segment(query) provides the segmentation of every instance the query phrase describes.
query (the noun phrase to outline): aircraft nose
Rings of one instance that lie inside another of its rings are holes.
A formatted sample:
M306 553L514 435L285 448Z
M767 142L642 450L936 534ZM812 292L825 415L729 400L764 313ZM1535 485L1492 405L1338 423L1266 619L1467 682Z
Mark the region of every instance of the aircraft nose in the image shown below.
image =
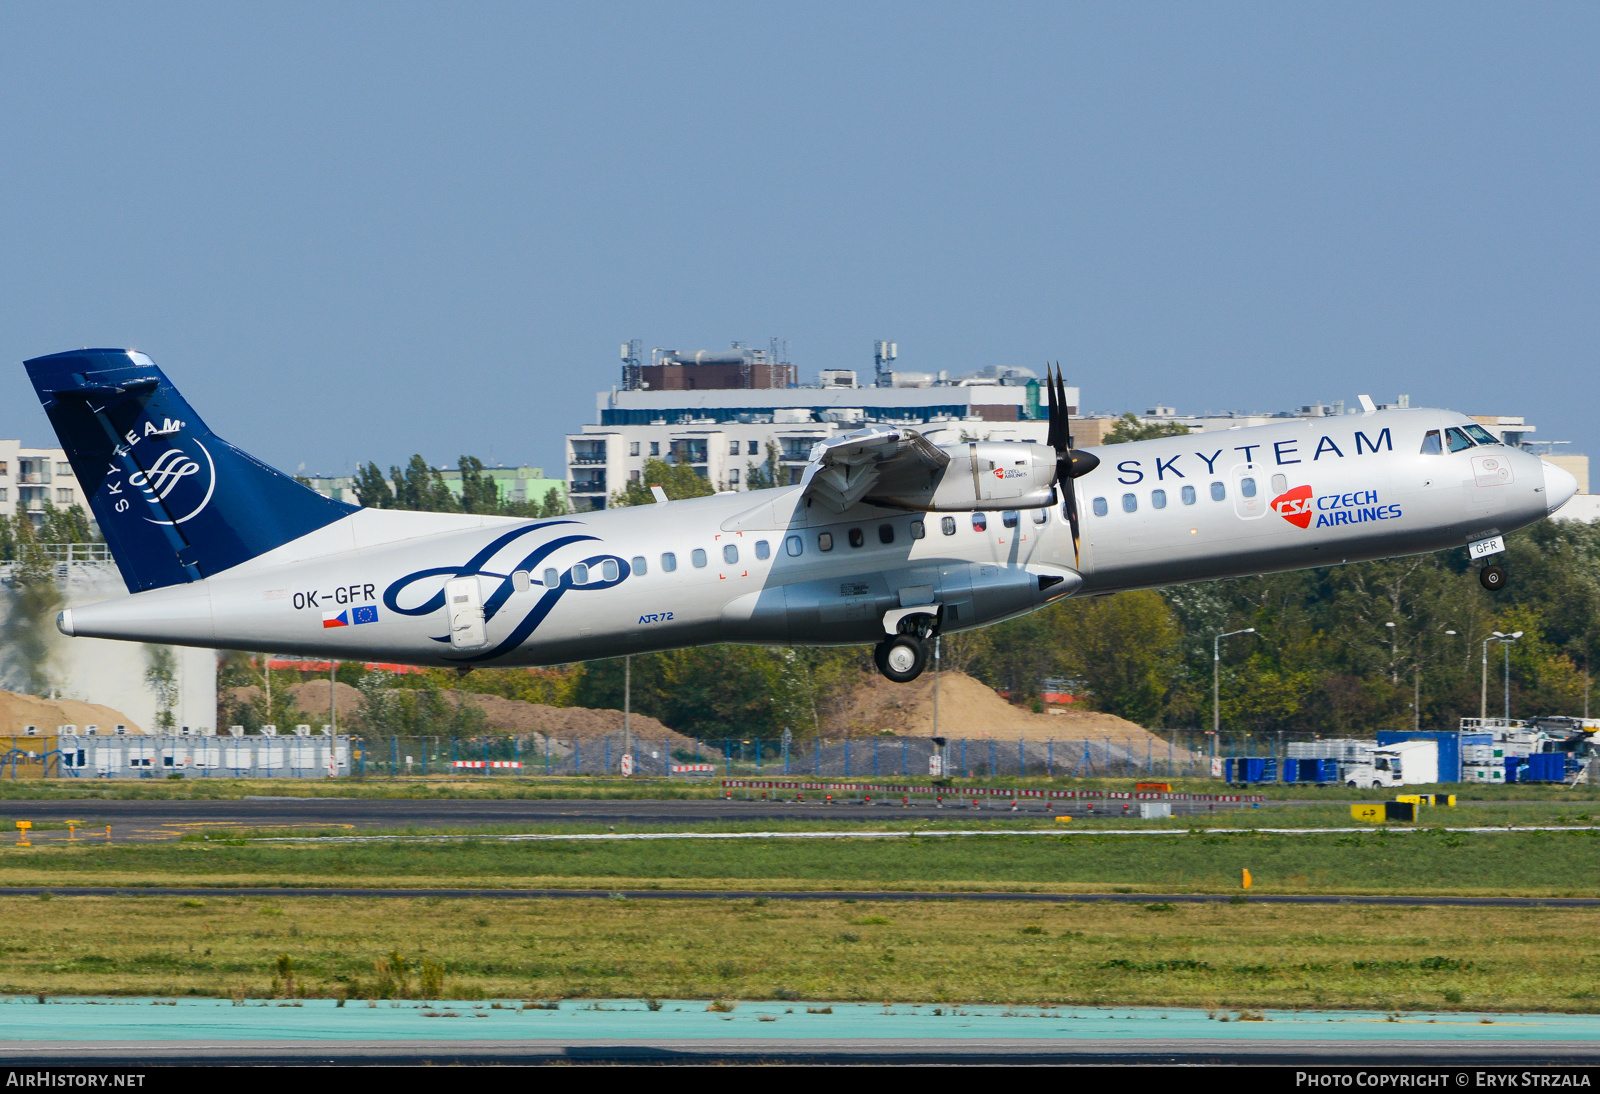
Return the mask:
M1564 469L1547 461L1541 461L1547 494L1547 512L1554 513L1578 492L1578 483L1575 477Z

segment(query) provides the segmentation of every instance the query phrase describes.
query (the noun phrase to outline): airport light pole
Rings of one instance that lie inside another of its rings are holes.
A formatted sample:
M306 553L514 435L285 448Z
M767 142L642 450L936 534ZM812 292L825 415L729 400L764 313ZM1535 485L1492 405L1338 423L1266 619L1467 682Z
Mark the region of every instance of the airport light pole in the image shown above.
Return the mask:
M1214 635L1213 666L1213 733L1215 741L1220 731L1220 707L1219 703L1220 687L1220 639L1236 635L1257 633L1254 627Z
M1524 632L1519 631L1508 634L1496 631L1482 641L1482 665L1480 707L1480 721L1487 721L1487 644L1498 642L1508 645L1522 636ZM1505 717L1509 723L1509 651L1507 647L1506 660L1506 684Z

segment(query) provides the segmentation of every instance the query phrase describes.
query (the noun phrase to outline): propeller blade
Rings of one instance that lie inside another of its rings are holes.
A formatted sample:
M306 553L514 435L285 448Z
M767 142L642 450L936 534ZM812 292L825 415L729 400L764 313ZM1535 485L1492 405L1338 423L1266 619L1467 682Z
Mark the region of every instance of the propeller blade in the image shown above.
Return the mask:
M1048 430L1046 444L1055 450L1059 455L1063 448L1063 432L1056 390L1049 367L1047 364L1045 383L1048 400Z

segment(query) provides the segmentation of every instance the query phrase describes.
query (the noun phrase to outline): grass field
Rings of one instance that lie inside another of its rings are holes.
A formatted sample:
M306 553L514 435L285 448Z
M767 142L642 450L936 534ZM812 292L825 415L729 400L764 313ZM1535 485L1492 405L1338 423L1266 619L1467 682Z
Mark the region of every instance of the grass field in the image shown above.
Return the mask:
M1311 1006L1398 1009L1591 1011L1600 1007L1600 966L1591 913L1560 909L1504 909L1133 905L1000 906L950 902L902 904L717 901L353 899L265 900L226 898L0 898L0 991L8 993L321 997L384 998L538 999L555 997L840 1000L1242 1008Z
M1238 892L1243 869L1250 869L1256 892L1373 893L1594 896L1600 893L1600 831L1460 834L1429 828L1402 834L1381 830L1301 836L1252 833L1121 837L1105 835L803 840L511 842L472 838L438 842L258 843L229 838L146 844L58 843L0 849L0 886L32 885L381 886L450 886L607 888L996 889L1030 891Z

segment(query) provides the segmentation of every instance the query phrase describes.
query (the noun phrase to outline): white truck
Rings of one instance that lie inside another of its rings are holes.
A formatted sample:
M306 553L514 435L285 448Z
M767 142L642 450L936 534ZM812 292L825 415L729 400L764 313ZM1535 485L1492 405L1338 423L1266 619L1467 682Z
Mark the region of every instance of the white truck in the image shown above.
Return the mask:
M1374 750L1372 762L1347 769L1345 773L1346 786L1372 789L1438 783L1439 777L1438 744L1434 740L1403 742L1382 746Z

